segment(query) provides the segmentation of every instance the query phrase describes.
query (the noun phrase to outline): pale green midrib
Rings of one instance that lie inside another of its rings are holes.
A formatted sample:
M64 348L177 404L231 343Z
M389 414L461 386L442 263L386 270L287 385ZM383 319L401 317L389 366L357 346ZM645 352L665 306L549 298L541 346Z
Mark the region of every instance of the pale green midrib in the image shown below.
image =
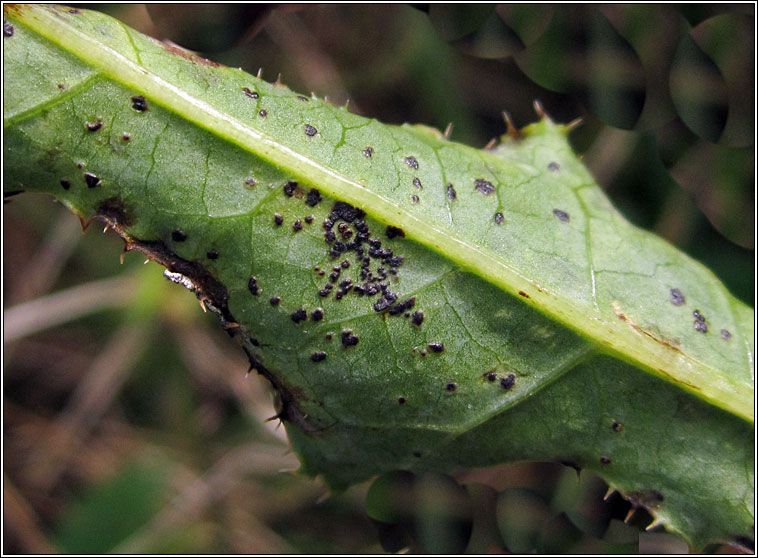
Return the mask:
M39 5L25 5L16 12L25 25L82 60L107 77L143 94L158 104L215 135L284 169L307 182L314 183L327 194L363 208L371 208L371 215L381 221L402 228L408 236L515 296L522 290L530 296L529 303L552 318L598 344L606 351L669 381L674 380L683 388L717 406L753 422L753 396L741 386L733 384L721 371L685 355L675 353L632 329L626 324L588 319L584 310L566 303L507 264L490 251L457 237L450 231L425 222L390 200L277 142L199 99L189 95L176 86L133 62L121 54L68 24Z

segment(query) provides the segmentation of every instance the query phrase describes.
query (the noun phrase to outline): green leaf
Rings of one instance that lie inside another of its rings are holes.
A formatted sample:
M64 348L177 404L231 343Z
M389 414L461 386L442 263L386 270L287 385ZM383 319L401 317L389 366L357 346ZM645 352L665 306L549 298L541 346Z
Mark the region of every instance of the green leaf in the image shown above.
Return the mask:
M306 474L321 475L336 488L394 469L441 471L513 460L559 461L595 471L633 502L698 548L711 541L744 541L753 525L753 311L730 295L710 271L658 238L629 224L612 206L569 147L568 129L544 117L487 151L450 142L443 134L422 126L388 126L234 69L223 67L147 37L102 14L61 7L6 5L4 107L6 189L50 192L87 222L96 217L123 236L128 250L139 250L168 268L168 277L193 290L249 355L251 367L267 378L278 392L281 418Z

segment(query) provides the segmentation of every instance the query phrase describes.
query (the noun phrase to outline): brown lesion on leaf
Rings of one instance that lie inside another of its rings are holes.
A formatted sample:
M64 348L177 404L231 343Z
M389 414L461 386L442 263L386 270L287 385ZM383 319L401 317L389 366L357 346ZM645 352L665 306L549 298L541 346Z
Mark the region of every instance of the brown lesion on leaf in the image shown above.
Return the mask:
M614 311L617 317L628 324L636 330L652 339L658 343L680 353L684 354L680 347L679 341L661 336L646 328L636 323L622 312L618 302L615 300L612 304Z
M143 253L150 259L164 266L170 274L169 278L173 280L180 279L179 282L194 292L203 306L216 314L226 332L241 345L247 356L250 364L249 372L254 371L268 379L277 393L280 407L275 417L294 424L306 433L316 432L319 428L300 410L299 406L306 396L299 388L285 384L280 375L269 371L256 357L249 335L233 316L228 305L228 293L225 285L217 279L199 262L187 260L178 256L162 240L142 240L131 236L127 230L133 221L129 211L120 199L114 197L105 200L98 206L95 216L87 220L81 219L84 230L95 219L100 220L119 234L125 242L124 252L135 250Z
M185 59L197 65L219 68L227 67L223 65L199 56L190 51L170 42L165 42L157 40L151 37L147 37L152 41L163 48L170 53Z

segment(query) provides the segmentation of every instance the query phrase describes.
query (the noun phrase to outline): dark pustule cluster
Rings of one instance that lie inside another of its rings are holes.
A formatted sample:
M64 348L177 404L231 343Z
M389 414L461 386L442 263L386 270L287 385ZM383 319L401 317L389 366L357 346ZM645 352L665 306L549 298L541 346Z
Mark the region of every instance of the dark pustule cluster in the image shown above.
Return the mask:
M503 389L507 391L512 389L515 384L515 375L511 373L501 379L500 384Z
M480 178L475 180L475 189L481 193L485 195L489 195L495 192L495 188L489 181Z
M248 284L248 288L251 293L251 294L256 296L259 295L260 291L257 280L257 277L253 276L252 275L249 279Z
M419 164L416 158L412 156L409 156L405 158L405 160L406 164L411 168L415 170L419 169Z
M390 278L397 275L397 269L405 263L403 257L395 255L391 249L383 247L381 240L373 237L365 220L365 212L345 202L337 201L323 225L325 242L329 245L329 256L333 259L344 258L340 263L334 266L328 277L328 281L318 293L322 297L329 297L333 291L335 300L340 300L350 293L360 296L379 297L372 307L378 312L389 311L390 315L403 315L415 305L415 298L409 298L398 303L398 295L390 290ZM342 271L351 268L351 260L345 256L349 253L355 254L354 260L361 269L351 278L342 277ZM402 229L390 226L385 230L389 239L406 236ZM316 272L320 275L326 274L319 268Z
M101 186L102 182L100 178L94 174L89 172L84 173L85 182L89 188L93 188Z
M728 340L732 337L730 332L729 331L725 329L721 329L720 332L721 336L724 340Z
M283 188L284 194L288 197L292 197L295 193L298 187L298 183L295 181L288 181L288 182L284 184Z
M423 323L424 319L424 312L419 310L414 313L411 319L412 323L417 326L419 326Z
M68 180L62 179L61 178L60 183L64 190L69 190L71 186L70 182Z
M316 189L311 189L308 193L306 199L306 204L311 207L315 207L322 199L320 192Z
M457 196L457 194L452 183L448 183L447 186L447 196L450 201L452 201L456 200Z
M547 166L548 170L552 172L558 172L560 169L560 165L556 162L550 162Z
M346 348L357 345L359 342L359 337L355 336L351 330L343 330L341 334L341 339L343 347Z
M554 208L553 213L560 221L565 222L569 222L570 220L570 216L565 212L559 209L555 209Z
M444 352L444 345L441 343L431 343L427 345L431 351L436 353L440 353Z
M298 323L303 321L307 319L307 312L305 309L301 308L290 314L290 316L293 322Z
M305 134L310 137L311 137L315 136L318 132L316 128L311 125L307 124L304 126Z
M373 154L374 150L373 147L368 146L364 151L363 149L363 153L367 158L371 158Z
M172 239L176 242L182 242L186 241L187 237L186 233L180 229L174 229L171 234Z
M280 214L276 213L274 216L274 222L276 226L280 226L283 224L284 220L283 216Z
M312 353L310 357L313 362L320 362L326 359L327 355L325 352L320 351Z
M695 330L703 333L707 333L708 329L705 318L698 310L694 310L693 313L694 320L693 324Z
M207 258L213 260L217 259L219 256L219 254L217 250L211 250L206 253Z
M503 213L499 212L498 211L495 215L494 220L497 225L499 225L503 224L504 220L504 218Z
M259 114L259 117L264 118L266 118L268 114L266 110L265 109L261 109L258 114Z
M15 31L14 26L8 22L4 21L3 24L3 33L5 38L9 38L13 36Z
M670 291L670 299L673 304L678 306L685 304L685 296L680 290L676 288L672 288Z
M132 96L131 99L132 103L132 107L135 111L139 112L143 112L148 110L148 106L145 97L140 95L141 96Z

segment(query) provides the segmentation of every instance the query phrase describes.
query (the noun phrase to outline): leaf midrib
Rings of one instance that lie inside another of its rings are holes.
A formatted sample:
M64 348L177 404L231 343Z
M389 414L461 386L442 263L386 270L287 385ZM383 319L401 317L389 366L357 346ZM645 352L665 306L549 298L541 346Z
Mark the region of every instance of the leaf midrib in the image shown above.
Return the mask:
M43 6L25 5L5 9L23 24L88 64L100 74L144 95L153 102L220 138L285 170L304 182L314 184L325 193L367 210L370 215L381 222L402 228L408 237L422 244L514 296L526 291L530 298L523 301L598 345L599 349L643 368L648 372L675 383L699 397L752 423L754 419L753 396L742 386L733 382L722 371L663 345L635 331L623 322L587 318L586 309L573 306L545 287L526 277L489 250L458 237L454 232L423 220L391 200L368 189L331 168L321 164L274 140L205 102L186 93L180 88L70 25Z

